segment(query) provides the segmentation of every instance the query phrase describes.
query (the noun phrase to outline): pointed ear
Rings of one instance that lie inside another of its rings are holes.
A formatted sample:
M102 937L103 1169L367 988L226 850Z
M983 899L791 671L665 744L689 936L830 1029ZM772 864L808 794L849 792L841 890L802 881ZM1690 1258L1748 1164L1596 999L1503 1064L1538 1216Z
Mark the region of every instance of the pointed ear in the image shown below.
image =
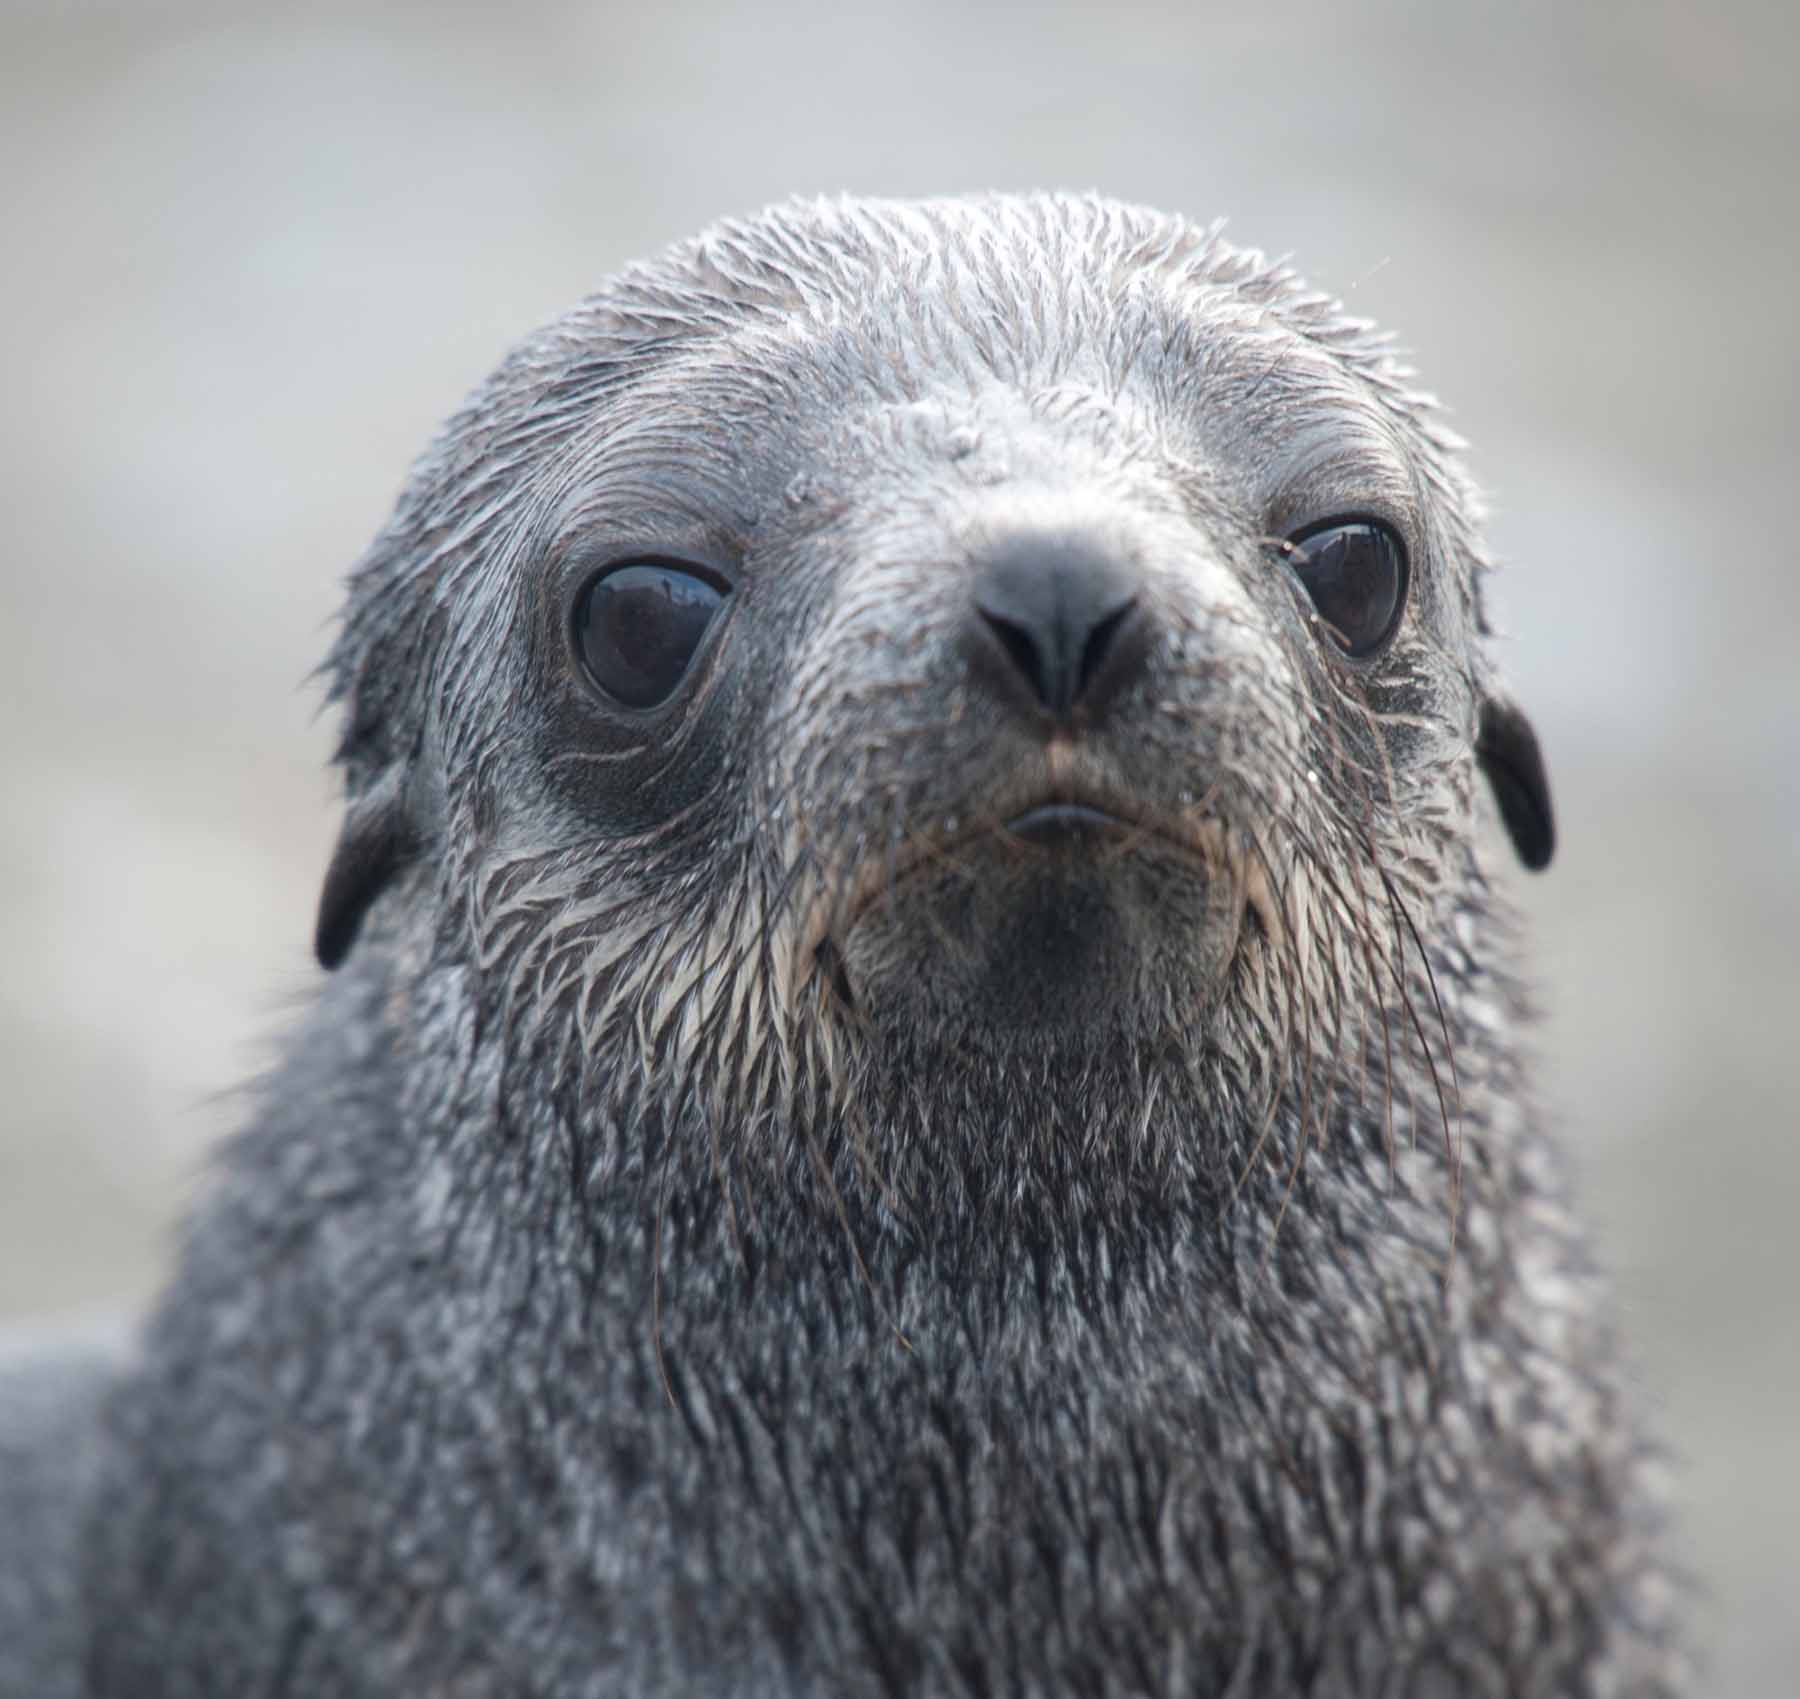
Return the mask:
M1475 752L1494 793L1504 825L1524 866L1538 872L1550 863L1556 841L1548 777L1535 733L1523 711L1508 698L1490 694L1483 700Z
M323 885L315 932L315 952L323 968L334 969L346 958L370 906L406 866L417 847L417 834L405 794L405 763L391 767L371 789L351 803Z

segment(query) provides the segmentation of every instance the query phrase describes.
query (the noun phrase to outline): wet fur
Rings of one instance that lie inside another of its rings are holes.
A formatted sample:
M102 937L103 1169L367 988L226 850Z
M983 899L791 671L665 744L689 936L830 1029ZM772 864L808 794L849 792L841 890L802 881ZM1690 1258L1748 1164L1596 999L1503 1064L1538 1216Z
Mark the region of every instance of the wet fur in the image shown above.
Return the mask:
M1682 1670L1649 1456L1626 1400L1604 1305L1526 1083L1512 928L1476 826L1481 765L1511 778L1508 829L1549 854L1542 762L1492 675L1476 502L1436 413L1368 327L1214 231L1100 201L1026 199L788 206L632 270L518 351L445 429L356 578L330 669L351 808L320 916L321 957L341 963L231 1146L134 1372L112 1397L107 1477L84 1527L79 1616L39 1666L64 1681L74 1637L88 1694L1673 1694ZM1105 528L1143 567L1162 642L1149 683L1060 765L983 708L954 656L958 554L1017 517ZM1023 1022L981 999L983 926L1042 871L1005 833L1012 787L1125 787L1143 804L1142 836L1118 850L1167 935L1072 987L1068 1016ZM568 586L618 539L745 561L749 591L711 639L688 704L636 730L593 709L559 645ZM1335 664L1281 561L1301 501L1395 514L1414 553L1413 601L1395 650L1374 668Z

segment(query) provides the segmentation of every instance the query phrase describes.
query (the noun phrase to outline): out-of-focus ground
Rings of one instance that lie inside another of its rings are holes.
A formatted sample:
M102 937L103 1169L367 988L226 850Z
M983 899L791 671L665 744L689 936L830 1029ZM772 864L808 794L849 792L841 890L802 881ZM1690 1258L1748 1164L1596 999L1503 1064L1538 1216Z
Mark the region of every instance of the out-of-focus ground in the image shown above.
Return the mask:
M310 911L337 817L314 687L340 577L381 520L410 455L509 341L631 256L792 191L1081 186L1230 221L1237 239L1296 255L1312 278L1397 330L1454 411L1495 502L1512 675L1548 746L1564 830L1557 867L1527 887L1547 1008L1548 1071L1662 1426L1681 1454L1694 1565L1711 1591L1712 1692L1775 1698L1800 1666L1800 1121L1793 1084L1800 1002L1800 593L1793 508L1800 401L1800 7L1209 3L975 10L955 3L698 7L36 5L15 0L0 17L0 464L5 494L0 759L0 1319L40 1323L144 1298L168 1260L171 1223L243 1080L311 982Z

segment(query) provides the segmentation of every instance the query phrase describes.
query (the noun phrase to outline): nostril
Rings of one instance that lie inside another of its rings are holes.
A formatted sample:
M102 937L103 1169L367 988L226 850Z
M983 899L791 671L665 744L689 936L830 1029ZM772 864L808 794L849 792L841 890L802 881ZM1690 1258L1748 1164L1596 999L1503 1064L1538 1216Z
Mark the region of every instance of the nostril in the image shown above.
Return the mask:
M1080 655L1075 696L1077 701L1086 696L1124 622L1136 606L1136 597L1132 596L1092 626Z
M972 660L1005 701L1064 721L1101 711L1137 674L1149 654L1149 624L1141 609L1142 577L1132 556L1102 538L1085 534L1021 529L997 539L973 559L972 601L965 633L973 645Z
M1027 679L1039 700L1049 705L1052 695L1051 682L1047 676L1044 657L1038 643L1029 629L984 607L978 607L977 611L999 640L1016 670Z

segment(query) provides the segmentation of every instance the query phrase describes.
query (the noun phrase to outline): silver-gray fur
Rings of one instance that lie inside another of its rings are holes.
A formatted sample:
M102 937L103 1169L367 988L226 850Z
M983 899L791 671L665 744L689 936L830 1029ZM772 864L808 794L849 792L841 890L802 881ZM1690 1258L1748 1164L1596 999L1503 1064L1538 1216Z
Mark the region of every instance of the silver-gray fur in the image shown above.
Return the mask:
M1603 1300L1528 1083L1512 924L1478 825L1484 768L1529 859L1548 854L1548 804L1530 735L1494 678L1476 503L1448 431L1371 328L1216 231L1096 199L789 204L634 267L516 351L438 437L355 578L330 669L349 807L320 918L327 980L192 1222L178 1275L104 1402L92 1376L1 1400L0 1458L0 1691L10 1698L194 1695L1668 1695L1683 1687L1678 1588ZM1096 538L1135 574L1146 658L1104 716L1055 729L998 705L966 658L970 561L1018 534ZM673 706L633 716L603 703L570 660L570 597L598 561L647 556L716 562L735 590ZM1367 664L1335 656L1283 561L1281 539L1314 517L1375 514L1406 540L1411 591L1394 646ZM1043 797L1118 804L1136 829L1097 859L1047 856L1004 825Z

